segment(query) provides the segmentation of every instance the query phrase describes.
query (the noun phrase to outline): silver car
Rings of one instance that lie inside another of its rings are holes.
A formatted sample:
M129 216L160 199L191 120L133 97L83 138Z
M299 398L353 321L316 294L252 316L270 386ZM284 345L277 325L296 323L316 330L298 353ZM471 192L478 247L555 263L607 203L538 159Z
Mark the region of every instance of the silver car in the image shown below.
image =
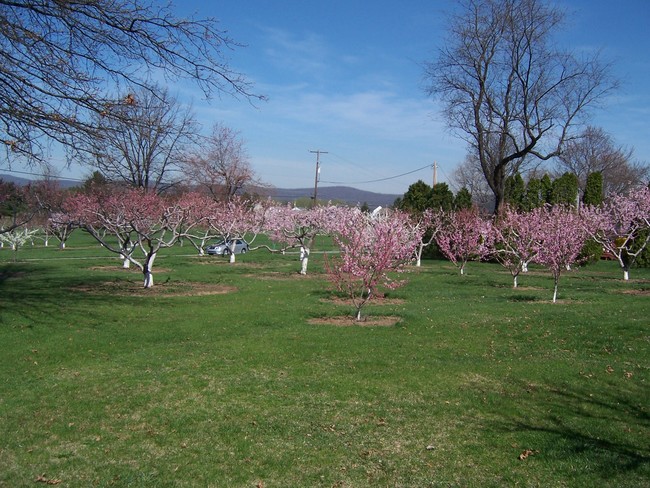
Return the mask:
M230 254L233 247L233 240L228 240L226 241L221 241L215 244L209 245L206 249L207 255L218 255L225 256ZM234 239L234 254L245 254L249 249L249 245L245 240L241 239Z

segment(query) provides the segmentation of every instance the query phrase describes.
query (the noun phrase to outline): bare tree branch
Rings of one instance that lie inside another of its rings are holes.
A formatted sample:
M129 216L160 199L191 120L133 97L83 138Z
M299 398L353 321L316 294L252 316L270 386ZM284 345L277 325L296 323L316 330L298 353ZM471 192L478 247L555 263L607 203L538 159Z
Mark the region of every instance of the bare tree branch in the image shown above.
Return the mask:
M264 98L253 93L251 83L229 66L227 53L241 45L230 39L215 19L183 19L175 16L170 5L163 6L148 0L95 0L81 1L25 0L18 1L0 0L0 138L7 150L9 158L22 157L34 161L42 160L44 150L52 140L69 146L78 131L93 131L91 114L101 113L110 101L106 94L126 85L151 89L153 80L162 75L166 81L189 79L195 82L207 97L226 93L251 99Z
M557 50L553 45L552 36L562 23L564 13L542 0L463 0L461 11L451 19L446 46L440 50L436 60L425 65L425 74L429 84L426 92L443 100L448 124L468 143L479 162L487 182L495 196L496 208L503 202L505 179L526 156L547 160L560 154L564 144L584 114L618 84L609 77L609 67L601 63L597 55L585 59Z

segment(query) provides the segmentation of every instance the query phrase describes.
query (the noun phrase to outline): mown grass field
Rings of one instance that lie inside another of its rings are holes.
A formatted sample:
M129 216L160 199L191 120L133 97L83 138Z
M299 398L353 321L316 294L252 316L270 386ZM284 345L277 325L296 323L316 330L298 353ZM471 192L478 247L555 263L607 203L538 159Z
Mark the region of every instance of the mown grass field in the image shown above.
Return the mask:
M465 277L446 261L428 261L408 275L409 283L364 311L371 317L396 316L400 321L391 327L334 326L321 319L353 313L352 307L335 300L323 273L322 255L313 255L308 276L299 276L297 256L251 252L230 265L223 258L199 257L188 245L163 252L154 265L155 287L142 290L139 272L120 269L121 262L78 232L64 251L36 246L21 249L15 256L9 249L0 249L0 486L17 487L50 483L68 487L148 486L163 487L503 487L637 487L650 485L650 270L634 269L627 283L614 262L601 262L561 276L558 303L552 304L552 277L537 267L520 279L520 289L512 289L510 275L495 264L469 263Z

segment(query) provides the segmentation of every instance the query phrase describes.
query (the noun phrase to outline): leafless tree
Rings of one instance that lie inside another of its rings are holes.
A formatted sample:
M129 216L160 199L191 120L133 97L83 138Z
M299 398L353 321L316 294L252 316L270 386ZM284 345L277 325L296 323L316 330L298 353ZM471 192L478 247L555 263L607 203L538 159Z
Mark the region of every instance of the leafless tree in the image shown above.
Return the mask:
M189 79L195 81L207 97L224 93L243 96L249 99L262 97L252 94L249 82L229 66L224 52L240 46L227 36L214 19L177 18L167 3L145 0L67 1L49 0L0 0L0 141L5 145L9 158L21 156L33 161L42 161L48 142L57 141L67 146L72 145L72 137L80 131L93 130L90 114L103 112L107 103L112 103L105 95L120 86L152 87L150 80L162 77L166 80Z
M151 189L162 192L178 179L172 174L179 166L190 143L194 141L197 128L189 109L181 107L178 101L165 90L154 92L140 88L123 96L115 104L107 104L103 112L94 116L95 129L93 133L82 133L78 154L82 162L99 171L108 181L125 182L134 187L139 188Z
M217 123L213 126L211 134L205 138L198 152L187 159L183 165L187 184L196 184L206 189L215 200L227 200L247 189L261 185L251 166L240 133L222 124Z
M471 193L473 202L482 208L488 209L493 207L494 198L481 169L480 164L474 155L469 154L462 163L457 166L452 175L452 183L455 193L464 187Z
M581 192L584 192L587 177L590 173L599 172L603 175L603 187L605 195L626 193L634 187L646 185L650 176L650 166L646 163L634 160L634 149L627 149L622 146L617 146L611 136L601 128L588 126L579 138L569 141L556 162L557 174L569 172L577 174Z
M428 94L440 97L445 105L445 115L451 128L467 141L480 162L483 173L495 197L495 208L503 202L505 181L509 170L526 156L547 160L558 154L582 116L618 84L609 75L609 67L599 61L598 55L582 58L556 49L551 38L561 25L564 13L542 0L462 0L459 12L450 19L447 43L439 52L436 60L425 65Z

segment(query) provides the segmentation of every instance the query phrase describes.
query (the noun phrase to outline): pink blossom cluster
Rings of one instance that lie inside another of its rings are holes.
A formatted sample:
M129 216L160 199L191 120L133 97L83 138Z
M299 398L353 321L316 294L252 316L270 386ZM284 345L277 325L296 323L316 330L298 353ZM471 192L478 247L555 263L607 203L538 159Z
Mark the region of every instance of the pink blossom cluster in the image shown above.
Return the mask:
M331 258L328 262L328 272L337 289L351 299L356 309L356 320L361 320L361 310L377 293L379 288L395 289L403 285L406 281L396 279L393 273L400 273L405 270L405 266L414 259L416 248L422 237L422 229L413 227L407 214L397 211L381 214L369 214L356 209L339 209L335 219L330 221L330 230L340 251L339 256Z

